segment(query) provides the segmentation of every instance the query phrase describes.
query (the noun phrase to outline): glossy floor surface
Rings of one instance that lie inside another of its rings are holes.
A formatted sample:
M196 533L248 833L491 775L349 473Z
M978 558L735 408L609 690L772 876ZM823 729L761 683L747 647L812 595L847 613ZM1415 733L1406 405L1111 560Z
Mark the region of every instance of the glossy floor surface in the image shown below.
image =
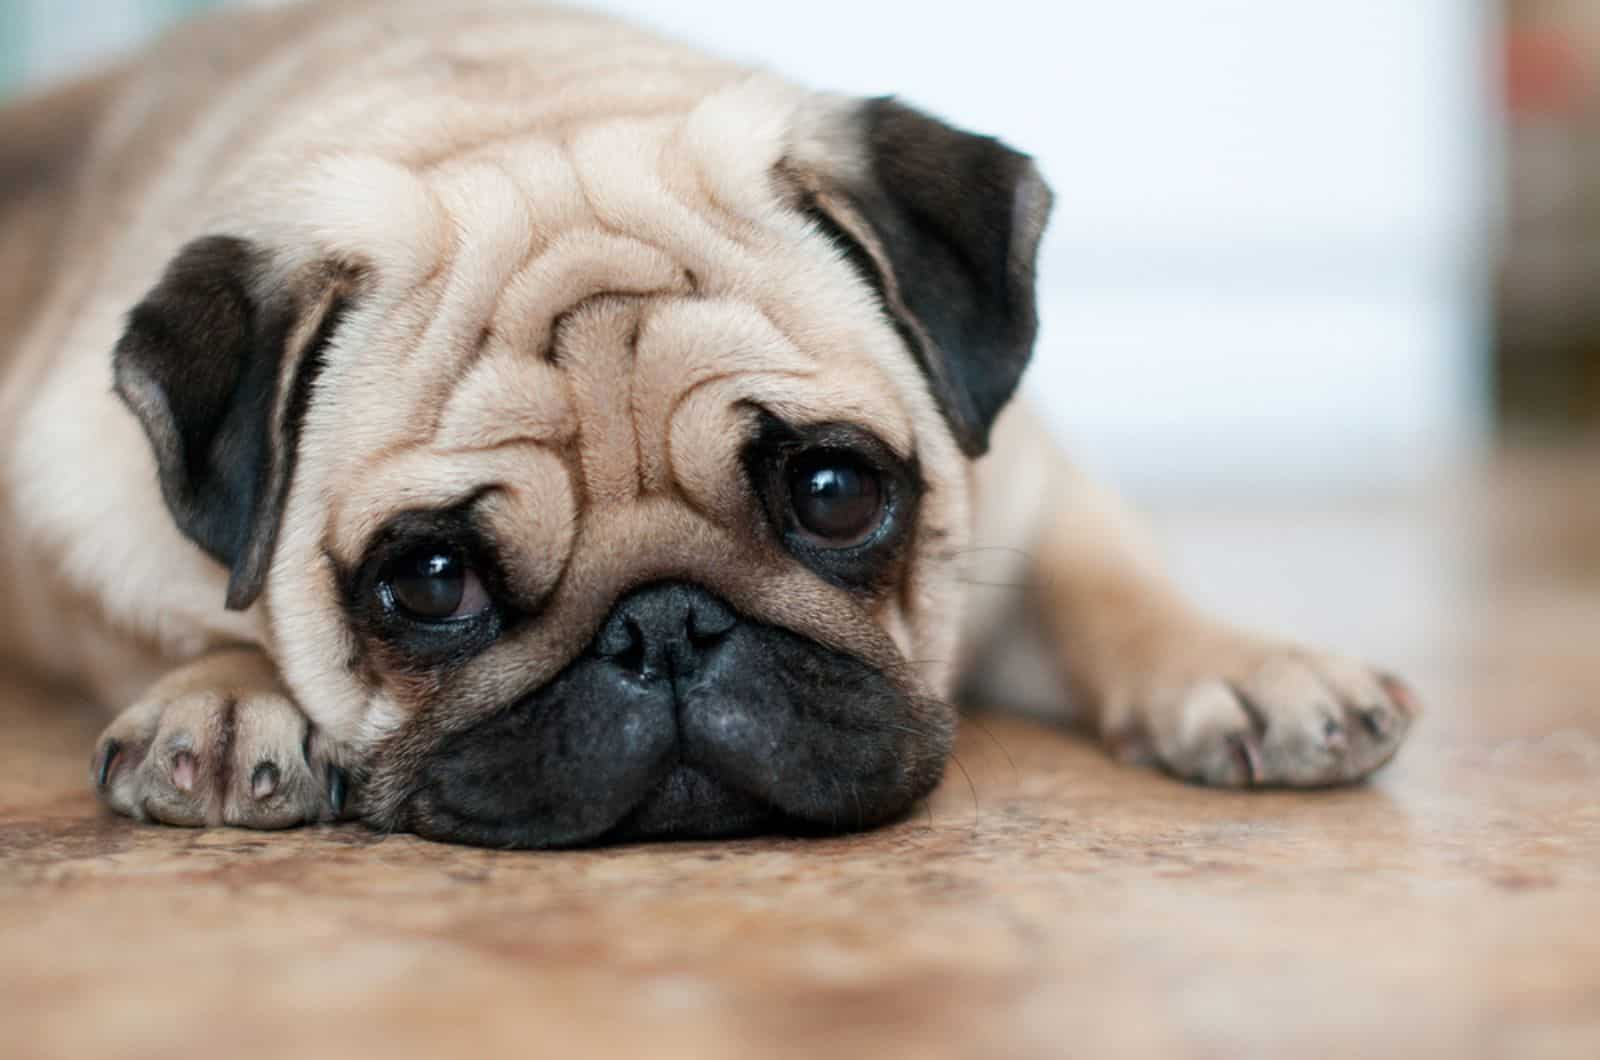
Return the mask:
M1518 461L1418 497L1338 506L1236 504L1216 499L1156 513L1182 581L1225 612L1371 657L1410 676L1428 711L1401 757L1371 785L1336 792L1243 794L1203 791L1113 763L1074 735L990 714L966 727L951 777L924 812L895 827L849 839L690 844L542 855L448 848L349 826L272 835L145 828L101 815L87 791L87 754L101 718L13 685L0 700L0 1056L684 1056L1600 1057L1600 456Z

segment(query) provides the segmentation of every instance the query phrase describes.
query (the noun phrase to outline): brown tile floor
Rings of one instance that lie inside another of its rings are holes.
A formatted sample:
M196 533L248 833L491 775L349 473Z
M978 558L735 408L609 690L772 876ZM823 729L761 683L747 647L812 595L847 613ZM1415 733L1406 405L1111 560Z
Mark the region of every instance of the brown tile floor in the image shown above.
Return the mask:
M541 855L455 849L343 827L276 835L141 828L99 815L86 790L86 752L100 721L14 687L0 697L0 1056L844 1056L1433 1056L1600 1057L1600 453L1586 459L1514 461L1483 482L1411 500L1326 508L1211 505L1168 512L1164 522L1180 574L1198 593L1247 620L1287 627L1408 671L1431 707L1411 746L1375 784L1331 793L1246 795L1201 791L1113 764L1072 736L991 715L965 732L958 770L923 815L878 833L838 840L700 844Z

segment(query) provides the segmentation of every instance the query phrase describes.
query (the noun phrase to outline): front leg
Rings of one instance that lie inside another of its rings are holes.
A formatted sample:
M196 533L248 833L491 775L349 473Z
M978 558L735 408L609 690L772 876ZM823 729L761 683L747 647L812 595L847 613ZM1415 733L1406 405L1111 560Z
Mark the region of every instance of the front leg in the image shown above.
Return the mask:
M272 661L255 649L214 652L179 668L150 688L139 702L119 715L100 738L92 763L93 780L102 801L118 813L144 820L191 827L228 825L256 829L276 829L338 818L344 811L349 777L335 750L323 739L284 689Z
M1357 780L1383 765L1397 751L1416 714L1415 700L1399 681L1368 666L1290 642L1237 630L1198 612L1179 596L1153 559L1154 550L1117 499L1061 461L1052 460L1052 500L1033 550L1034 584L1045 631L1077 696L1107 745L1123 760L1154 762L1184 779L1220 786L1320 786Z

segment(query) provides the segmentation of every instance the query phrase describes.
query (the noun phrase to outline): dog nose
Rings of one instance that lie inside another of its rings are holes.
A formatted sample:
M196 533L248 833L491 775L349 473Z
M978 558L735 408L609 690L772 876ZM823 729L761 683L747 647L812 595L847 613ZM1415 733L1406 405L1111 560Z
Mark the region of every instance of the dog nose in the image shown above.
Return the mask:
M695 585L675 582L648 586L630 593L616 604L596 640L596 653L628 671L646 679L664 676L675 678L691 676L708 654L738 622L731 608L705 589Z

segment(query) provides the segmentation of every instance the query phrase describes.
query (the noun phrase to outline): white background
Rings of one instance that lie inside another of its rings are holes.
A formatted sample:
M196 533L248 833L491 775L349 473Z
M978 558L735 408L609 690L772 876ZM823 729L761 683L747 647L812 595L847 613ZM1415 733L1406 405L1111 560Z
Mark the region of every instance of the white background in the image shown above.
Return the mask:
M1041 267L1043 331L1030 391L1083 461L1149 493L1222 485L1263 490L1401 486L1473 451L1486 433L1486 235L1492 230L1491 7L1487 0L1091 0L879 3L818 0L782 5L723 0L599 0L601 4L722 52L772 65L818 87L872 94L893 92L963 125L998 134L1040 158L1059 203ZM35 68L57 72L136 32L132 0L23 0L47 47Z

